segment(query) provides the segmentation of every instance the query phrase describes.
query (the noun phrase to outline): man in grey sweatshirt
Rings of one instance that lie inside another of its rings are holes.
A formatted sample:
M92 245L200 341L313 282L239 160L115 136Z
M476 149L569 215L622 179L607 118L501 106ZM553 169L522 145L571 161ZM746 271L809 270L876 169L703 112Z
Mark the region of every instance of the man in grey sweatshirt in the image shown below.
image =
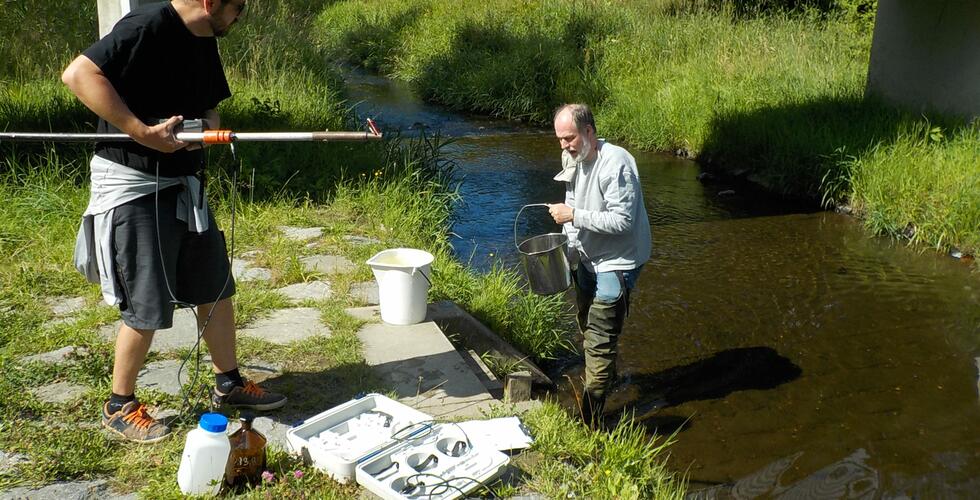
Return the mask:
M554 127L562 149L562 170L554 179L566 182L565 203L549 205L549 210L556 223L562 224L569 239L569 257L576 290L579 327L583 335L586 367L582 410L583 418L590 425L596 424L601 417L607 393L616 378L615 365L618 339L628 312L630 290L634 287L641 268L651 256L651 230L643 199L635 159L624 149L597 138L593 114L585 104L568 104L558 109L554 117Z

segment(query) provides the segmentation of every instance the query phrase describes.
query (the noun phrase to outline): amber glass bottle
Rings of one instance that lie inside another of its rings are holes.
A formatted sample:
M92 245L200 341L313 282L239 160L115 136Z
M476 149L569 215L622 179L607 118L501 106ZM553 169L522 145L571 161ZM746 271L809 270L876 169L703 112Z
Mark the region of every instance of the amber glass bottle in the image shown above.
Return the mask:
M233 487L246 484L258 484L261 480L261 476L266 464L266 438L259 432L252 428L253 416L241 416L241 427L230 436L231 449L225 475L225 479L228 485Z

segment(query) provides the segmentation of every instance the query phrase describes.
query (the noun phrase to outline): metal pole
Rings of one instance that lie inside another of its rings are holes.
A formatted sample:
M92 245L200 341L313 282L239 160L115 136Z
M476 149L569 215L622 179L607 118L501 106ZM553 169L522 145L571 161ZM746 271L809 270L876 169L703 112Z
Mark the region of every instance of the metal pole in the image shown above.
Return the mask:
M259 142L316 142L339 141L364 141L381 139L383 135L370 132L230 132L230 141ZM15 132L0 132L0 142L6 141L19 142L130 142L134 140L126 134L68 133L37 133ZM179 140L185 142L211 142L203 132L179 132L174 135ZM229 142L225 140L219 143Z

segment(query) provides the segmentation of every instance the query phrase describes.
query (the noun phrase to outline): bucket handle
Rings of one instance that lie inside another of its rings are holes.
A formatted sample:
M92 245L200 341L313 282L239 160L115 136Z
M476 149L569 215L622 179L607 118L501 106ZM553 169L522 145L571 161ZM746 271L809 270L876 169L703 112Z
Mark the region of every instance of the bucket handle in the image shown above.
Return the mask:
M514 236L515 248L519 248L519 245L517 235L517 224L521 214L525 208L539 206L546 207L549 205L546 203L534 203L532 204L527 204L522 206L515 217L514 226Z

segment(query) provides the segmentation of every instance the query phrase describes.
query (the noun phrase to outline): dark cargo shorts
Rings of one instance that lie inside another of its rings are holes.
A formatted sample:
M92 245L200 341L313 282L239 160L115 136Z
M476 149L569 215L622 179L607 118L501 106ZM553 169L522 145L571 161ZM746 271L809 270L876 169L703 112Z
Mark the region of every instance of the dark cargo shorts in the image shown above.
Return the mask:
M201 234L188 229L188 224L177 219L177 198L184 186L175 186L159 191L159 208L155 195L147 195L115 208L112 222L117 284L122 293L120 311L125 324L134 329L157 330L173 327L174 299L184 304L198 305L213 303L235 294L235 283L231 273L223 234L218 228L209 208L208 213L208 230ZM155 212L159 213L159 236L157 230Z

